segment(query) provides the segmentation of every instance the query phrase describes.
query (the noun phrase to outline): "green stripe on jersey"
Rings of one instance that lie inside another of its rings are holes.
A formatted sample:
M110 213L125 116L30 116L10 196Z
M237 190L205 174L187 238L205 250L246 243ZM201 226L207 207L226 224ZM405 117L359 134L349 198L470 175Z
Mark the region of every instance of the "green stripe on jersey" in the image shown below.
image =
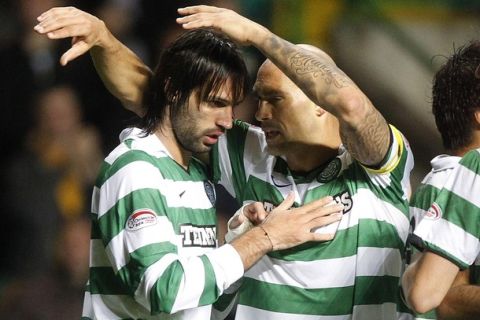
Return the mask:
M410 202L411 207L418 208L427 211L436 198L440 191L440 189L430 184L421 184L417 189L413 195Z
M89 290L91 294L116 295L129 295L130 291L123 285L111 267L90 267Z
M203 305L208 304L209 301L215 301L219 294L216 284L214 276L215 272L209 259L205 256L201 256L200 258L202 261L204 266L205 280L205 284L211 284L211 286L205 285L202 296L201 296L199 301L199 305Z
M389 302L394 303L398 303L399 299L398 277L384 276L377 277L356 277L356 283L354 287L352 286L336 288L312 289L305 289L286 285L274 284L260 281L250 278L245 277L240 292L240 304L260 309L285 313L316 315L345 315L352 314L352 305L375 305Z
M170 313L172 309L180 287L181 282L183 275L183 268L179 262L175 262L170 264L163 273L158 279L153 286L150 294L151 310L152 314L156 314L160 312L165 312Z
M129 255L129 261L118 273L118 277L132 290L129 294L133 294L137 288L144 274L151 265L158 261L167 254L172 253L177 253L177 247L169 242L165 242L161 243L155 243L144 246L136 250Z
M352 256L356 254L359 247L393 248L397 249L403 254L404 244L398 235L395 227L390 224L380 220L362 219L358 224L344 230L338 230L335 235L335 238L331 241L319 243L315 242L309 242L293 248L269 253L268 256L274 258L287 261L314 261L318 260L339 258ZM368 232L362 232L362 230L368 230Z
M458 226L467 232L479 238L480 234L479 222L480 216L477 214L480 213L479 208L467 200L459 196L452 192L441 192L434 201L441 206L443 214L442 218ZM464 214L466 213L472 213L470 214Z
M243 198L242 196L244 189L244 184L246 180L246 176L243 164L243 159L245 146L245 142L248 131L248 125L236 119L232 128L228 130L225 136L227 140L227 151L230 157L232 157L230 164L232 167L231 171L233 184L233 188L238 200ZM212 150L210 159L213 170L213 181L218 182L222 175L220 168L219 144L216 144Z
M159 171L164 178L165 179L177 181L201 181L205 179L203 164L199 160L192 158L189 168L186 170L168 156L162 157L160 158L154 157L145 152L137 150L131 150L122 154L110 165L105 162L102 167L96 185L99 187L111 177L125 166L137 161L146 162L159 169Z
M185 224L200 225L216 225L217 220L213 208L203 209L183 207L169 207L167 199L156 189L140 189L133 192L118 200L114 207L98 219L98 224L104 239L107 244L111 239L124 230L127 221L131 214L137 210L148 208L154 211L157 216L167 216L177 234L180 234L180 225Z

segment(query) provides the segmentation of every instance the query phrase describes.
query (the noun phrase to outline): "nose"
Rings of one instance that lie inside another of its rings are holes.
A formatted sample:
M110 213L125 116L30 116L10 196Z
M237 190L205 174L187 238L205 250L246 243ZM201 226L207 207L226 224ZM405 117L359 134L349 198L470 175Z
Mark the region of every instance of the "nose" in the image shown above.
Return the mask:
M255 116L256 120L262 122L260 121L270 120L272 117L271 106L267 101L259 100L256 113L255 112Z
M233 110L232 106L225 106L227 107L219 108L220 112L220 114L218 118L217 119L216 124L221 127L227 129L231 129L233 125Z

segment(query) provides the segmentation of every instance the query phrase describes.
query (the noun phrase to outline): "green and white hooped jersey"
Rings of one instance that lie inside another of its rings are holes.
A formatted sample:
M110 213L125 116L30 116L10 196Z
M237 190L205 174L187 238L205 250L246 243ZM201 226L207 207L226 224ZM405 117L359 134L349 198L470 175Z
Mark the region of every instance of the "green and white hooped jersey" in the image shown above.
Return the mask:
M216 214L213 205L215 199L212 184L208 181L204 166L193 158L187 170L177 164L160 141L155 135L144 136L140 129L126 129L121 136L122 143L106 158L93 191L92 210L92 226L90 262L90 275L85 295L83 319L210 319L211 305L225 289L243 275L243 264L237 252L229 244L217 249L216 228Z
M433 203L448 179L453 170L457 167L461 157L445 155L440 155L431 160L432 170L426 175L421 184L413 194L410 203L410 215L411 233L427 213L432 203ZM436 319L436 315L434 310L427 313L415 315L415 319L419 320L426 319ZM412 245L408 244L408 256L417 251ZM407 263L411 260L407 256Z
M239 293L236 319L278 319L287 320L330 319L396 319L409 316L400 305L399 286L403 265L403 255L409 228L408 209L408 198L410 194L409 174L413 166L413 158L408 144L400 132L391 126L392 142L390 150L383 164L377 169L366 168L352 158L346 150L340 150L339 155L321 167L304 176L297 176L289 170L284 158L268 155L264 133L261 129L235 120L234 127L221 137L211 159L213 165L215 181L220 183L241 203L251 200L263 202L266 209L270 210L279 205L292 189L296 197L296 207L331 194L346 207L334 240L324 243L309 243L287 250L273 252L264 257L246 272Z
M480 250L480 178L480 149L469 151L460 161L458 167L453 170L447 181L424 217L416 228L414 234L421 238L425 248L442 256L464 269L472 265L478 265Z

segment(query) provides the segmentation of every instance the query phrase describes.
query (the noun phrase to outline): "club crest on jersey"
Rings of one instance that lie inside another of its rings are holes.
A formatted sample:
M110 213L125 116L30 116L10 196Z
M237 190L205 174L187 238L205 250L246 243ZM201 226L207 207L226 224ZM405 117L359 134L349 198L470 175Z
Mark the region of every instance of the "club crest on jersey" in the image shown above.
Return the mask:
M336 158L331 161L328 164L318 175L317 177L317 181L321 183L326 183L337 177L338 173L340 172L341 166L341 160L338 158Z
M437 203L434 202L431 206L426 212L424 217L432 220L436 220L439 219L442 215L442 211L440 207Z
M206 225L200 226L189 224L181 224L180 227L180 232L182 236L182 243L183 247L216 247L216 225Z
M216 195L215 188L212 182L208 181L204 181L204 188L207 196L213 207L214 205L215 207L216 199Z
M152 210L148 209L140 209L133 212L127 220L126 225L126 230L131 231L135 231L145 227L151 226L156 224L157 222L157 215Z

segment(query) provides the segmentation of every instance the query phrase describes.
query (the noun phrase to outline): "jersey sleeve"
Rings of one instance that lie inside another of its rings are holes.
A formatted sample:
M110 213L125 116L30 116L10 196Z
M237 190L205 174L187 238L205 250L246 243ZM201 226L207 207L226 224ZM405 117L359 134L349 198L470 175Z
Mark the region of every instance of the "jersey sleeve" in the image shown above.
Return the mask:
M167 210L173 211L180 216L184 210L196 210L202 212L201 203L194 209L178 207L174 204L175 199L170 195L172 188L157 168L143 156L133 160L122 162L121 159L108 169L102 182L95 189L92 210L95 215L92 237L92 250L90 286L90 292L108 294L125 294L131 296L152 314L157 314L161 312L171 313L213 303L226 289L243 275L243 265L239 255L232 246L226 245L202 255L185 257L179 255L178 240L180 236L176 234ZM112 279L108 282L99 280Z
M392 125L390 125L390 133L391 137L389 150L381 163L375 167L367 166L362 164L360 165L364 168L373 184L385 190L389 190L393 192L392 194L401 195L405 200L409 200L411 195L410 173L413 168L414 162L413 155L409 143L402 133Z
M480 199L479 195L480 185L480 157L479 150L473 150L466 154L460 162L459 166L453 170L446 183L425 215L424 219L418 225L414 233L422 239L426 249L444 257L464 269L473 264L480 252Z

